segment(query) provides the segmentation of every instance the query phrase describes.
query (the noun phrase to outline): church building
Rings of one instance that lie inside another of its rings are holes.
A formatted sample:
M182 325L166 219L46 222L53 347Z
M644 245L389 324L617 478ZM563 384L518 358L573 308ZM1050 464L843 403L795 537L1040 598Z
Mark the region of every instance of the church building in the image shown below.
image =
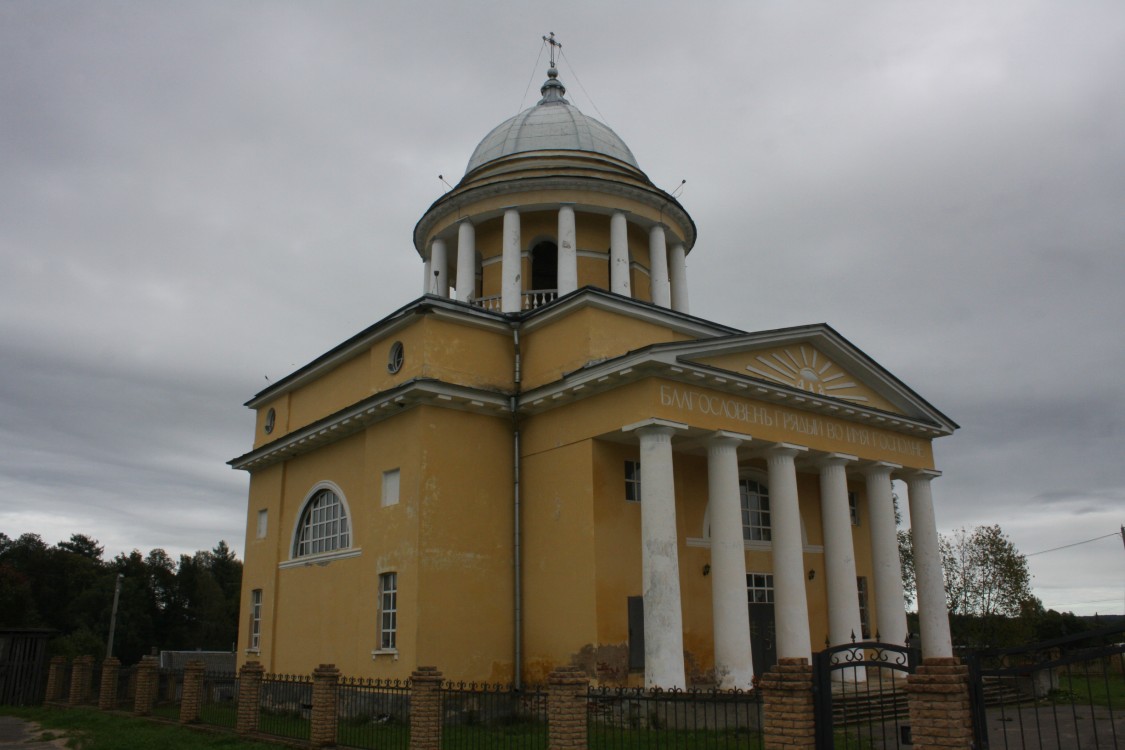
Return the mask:
M686 261L696 244L696 224L676 198L653 184L619 135L568 102L553 59L538 103L497 126L475 147L461 181L427 208L413 231L423 277L419 297L259 393L245 404L258 415L252 449L229 464L250 474L239 656L275 672L303 673L332 662L347 676L403 678L420 665L436 665L449 679L533 683L559 665L578 665L601 684L676 687L703 684L745 688L780 657L810 657L813 651L867 637L902 644L907 635L891 478L906 482L914 534L923 646L927 656L951 655L930 484L937 472L931 442L956 430L956 424L826 323L752 332L690 313Z

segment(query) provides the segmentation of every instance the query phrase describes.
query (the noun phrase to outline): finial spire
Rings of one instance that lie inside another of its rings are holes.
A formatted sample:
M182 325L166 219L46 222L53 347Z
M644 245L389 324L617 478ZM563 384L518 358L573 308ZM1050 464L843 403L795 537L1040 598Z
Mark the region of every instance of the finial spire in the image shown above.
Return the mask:
M555 49L557 48L561 51L562 46L561 43L555 40L555 33L553 32L549 32L549 36L543 36L542 38L544 42L550 46L550 69L556 69Z

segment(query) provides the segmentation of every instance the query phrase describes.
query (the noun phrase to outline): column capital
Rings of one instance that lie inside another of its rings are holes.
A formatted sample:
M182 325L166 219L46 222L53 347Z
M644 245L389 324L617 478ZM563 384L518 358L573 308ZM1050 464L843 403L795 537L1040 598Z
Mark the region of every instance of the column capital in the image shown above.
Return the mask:
M671 435L680 430L688 430L688 425L683 423L657 418L652 418L621 427L621 432L633 432L655 434L663 433Z
M467 216L463 216L458 220L458 224L468 224L472 226L475 226L473 222L471 217Z
M795 457L809 450L807 447L788 443L774 443L765 450L766 456L791 457Z
M753 440L752 436L725 430L718 430L711 433L705 438L705 442L708 447L726 445L732 445L736 447L745 443L749 443Z
M930 481L943 475L942 472L935 469L912 469L908 468L904 470L899 470L894 473L901 478L907 480L913 480Z
M865 474L880 473L884 472L891 473L902 469L902 465L884 461L873 461L864 464L861 469Z
M858 457L850 454L838 453L829 453L818 458L815 462L817 466L821 468L837 466L843 466L852 462L858 461Z

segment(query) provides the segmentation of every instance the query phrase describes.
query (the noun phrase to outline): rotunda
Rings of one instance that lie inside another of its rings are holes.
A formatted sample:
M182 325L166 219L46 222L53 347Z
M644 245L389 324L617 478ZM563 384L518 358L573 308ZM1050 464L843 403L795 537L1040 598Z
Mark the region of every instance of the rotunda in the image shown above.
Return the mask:
M430 206L414 229L414 244L425 263L423 293L446 297L504 313L533 309L588 285L681 312L688 312L686 257L697 239L694 221L674 197L654 185L641 169L631 150L611 128L582 112L565 98L566 91L552 62L539 102L496 127L479 142L459 183Z

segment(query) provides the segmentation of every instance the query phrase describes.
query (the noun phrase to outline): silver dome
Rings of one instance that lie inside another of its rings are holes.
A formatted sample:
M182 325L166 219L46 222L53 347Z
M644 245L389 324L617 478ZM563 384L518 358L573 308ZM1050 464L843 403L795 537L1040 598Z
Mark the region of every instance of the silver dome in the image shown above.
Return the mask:
M495 159L519 153L550 150L570 150L591 152L606 155L640 169L631 151L617 134L605 124L585 115L563 97L565 89L557 79L557 71L552 69L547 72L550 77L541 89L543 97L537 104L502 123L485 136L475 149L466 168L466 174Z

